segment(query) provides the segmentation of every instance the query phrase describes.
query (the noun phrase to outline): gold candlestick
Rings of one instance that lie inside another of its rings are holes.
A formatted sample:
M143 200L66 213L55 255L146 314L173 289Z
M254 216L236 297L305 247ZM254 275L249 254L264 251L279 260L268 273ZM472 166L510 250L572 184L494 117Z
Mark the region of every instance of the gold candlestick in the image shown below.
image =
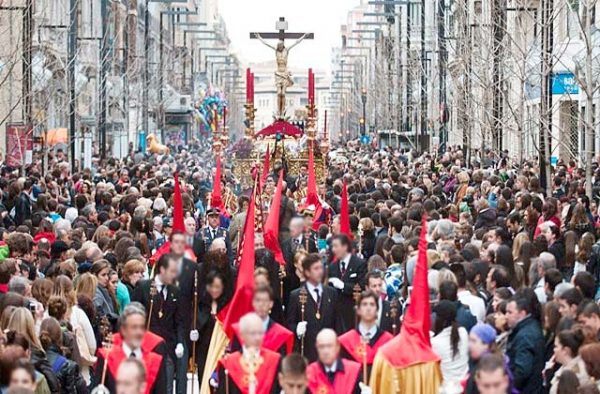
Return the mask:
M306 289L303 285L300 289L299 297L299 301L301 306L301 321L304 321L305 310L305 306L307 302L307 300L308 294ZM301 338L301 355L304 356L304 341L305 333Z

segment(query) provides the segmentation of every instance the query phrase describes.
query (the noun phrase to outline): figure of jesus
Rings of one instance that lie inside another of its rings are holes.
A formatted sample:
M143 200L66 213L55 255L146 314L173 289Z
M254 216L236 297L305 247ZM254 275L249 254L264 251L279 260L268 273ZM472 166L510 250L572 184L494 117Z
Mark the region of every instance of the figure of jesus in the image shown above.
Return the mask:
M257 32L254 36L261 41L265 45L275 51L276 57L277 69L275 72L275 79L277 91L278 114L279 118L283 118L285 111L285 95L287 88L293 85L292 75L287 66L288 56L290 50L297 45L307 37L308 33L306 33L295 42L288 48L285 47L283 39L279 40L276 47L271 45L262 38Z

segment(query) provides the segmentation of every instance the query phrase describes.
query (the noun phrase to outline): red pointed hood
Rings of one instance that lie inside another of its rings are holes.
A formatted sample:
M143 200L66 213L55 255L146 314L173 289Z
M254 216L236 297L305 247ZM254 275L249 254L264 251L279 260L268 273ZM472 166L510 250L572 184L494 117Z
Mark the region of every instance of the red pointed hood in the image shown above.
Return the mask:
M179 181L178 174L176 171L174 174L174 184L173 207L173 226L172 231L175 233L185 233L184 217L182 196Z
M221 159L220 154L217 154L216 159L216 167L215 174L213 182L213 190L211 194L211 198L210 207L218 208L221 213L225 213L224 204L222 199L221 180Z
M346 182L344 181L341 195L340 216L340 233L345 234L352 239L353 237L350 227L349 212L349 208L347 188Z
M283 176L283 172L281 169L276 189L269 211L268 217L264 227L264 243L266 248L273 252L275 260L281 265L285 265L285 261L283 255L278 238L279 232L279 226L280 208L282 196Z
M219 312L218 317L223 324L224 330L228 337L232 339L234 334L233 325L238 322L241 317L247 313L252 311L252 300L254 288L255 245L254 235L255 231L255 212L257 184L256 180L253 193L248 207L244 229L243 237L240 243L238 255L238 273L235 291L234 295L231 301Z
M403 320L400 334L382 347L380 351L390 364L397 368L401 368L425 362L439 361L439 356L432 351L430 339L430 315L429 292L427 278L427 242L426 238L427 226L425 216L423 216L418 250L418 254L413 283L413 287L410 297L410 303Z

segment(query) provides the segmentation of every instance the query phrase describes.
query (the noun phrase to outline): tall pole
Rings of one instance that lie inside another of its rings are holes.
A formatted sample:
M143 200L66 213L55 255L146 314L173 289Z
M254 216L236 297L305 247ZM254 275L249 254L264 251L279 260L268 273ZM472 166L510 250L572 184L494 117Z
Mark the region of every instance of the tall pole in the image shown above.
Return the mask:
M23 69L23 83L24 105L24 119L28 127L32 122L32 66L32 45L33 23L33 0L27 0L25 9L23 13L23 41L24 45L23 50L23 61L22 65ZM21 161L24 165L24 160Z
M75 159L75 144L76 122L76 109L75 74L75 61L77 50L77 21L78 17L77 12L77 8L78 0L70 0L69 19L69 28L68 63L69 98L69 139L70 153L71 171L73 174L76 170Z
M109 55L109 44L108 40L109 24L108 17L109 9L108 0L101 0L102 35L100 44L101 48L100 53L100 101L99 132L100 153L101 159L106 159L106 133L107 111L107 79L109 68L108 53Z
M142 103L142 118L143 122L142 124L143 132L147 137L149 130L149 121L148 117L149 103L149 51L149 4L150 4L149 0L146 0L145 6L144 17L144 66Z
M549 194L551 186L550 183L550 141L552 118L552 103L551 80L552 60L553 42L552 38L553 32L553 21L552 16L553 4L553 0L541 0L541 6L542 38L541 42L542 58L542 76L541 87L540 110L540 119L539 152L540 184Z
M504 0L493 0L492 11L492 19L493 23L492 27L493 33L492 62L492 81L493 85L492 110L492 148L499 152L502 148L502 130L501 121L503 114L503 98L501 72L502 43L506 27L506 5Z
M438 0L438 75L440 115L440 123L439 138L440 154L442 154L446 147L448 136L446 128L446 124L447 120L446 116L447 112L446 91L446 71L447 59L446 40L445 17L445 0Z
M426 64L425 35L425 0L421 0L421 57L421 80L420 103L421 108L420 111L421 114L420 119L420 130L419 147L422 154L428 147L425 140L425 135L427 128L427 87Z
M407 109L406 114L406 120L407 128L411 133L413 129L413 112L412 89L412 69L411 46L411 36L412 32L411 26L412 22L411 15L411 9L410 4L407 8L407 14L406 16L407 20L406 27L407 31L406 52L407 56L406 63L407 68L406 77L406 98L407 102L406 105ZM414 145L418 150L418 135L415 129L414 140Z
M157 117L158 122L157 122L160 129L162 132L164 125L163 126L164 115L163 92L164 84L164 65L163 61L164 43L163 20L163 13L161 10L160 14L159 33L159 80L158 95L159 101L160 113Z

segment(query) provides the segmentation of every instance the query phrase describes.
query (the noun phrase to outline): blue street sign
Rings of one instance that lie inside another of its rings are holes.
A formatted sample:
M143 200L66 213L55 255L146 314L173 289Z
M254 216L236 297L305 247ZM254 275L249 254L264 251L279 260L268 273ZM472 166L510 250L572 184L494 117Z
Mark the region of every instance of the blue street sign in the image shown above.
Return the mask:
M573 74L568 72L562 73L557 73L552 76L552 94L560 95L565 94L579 94L579 88L577 80Z

